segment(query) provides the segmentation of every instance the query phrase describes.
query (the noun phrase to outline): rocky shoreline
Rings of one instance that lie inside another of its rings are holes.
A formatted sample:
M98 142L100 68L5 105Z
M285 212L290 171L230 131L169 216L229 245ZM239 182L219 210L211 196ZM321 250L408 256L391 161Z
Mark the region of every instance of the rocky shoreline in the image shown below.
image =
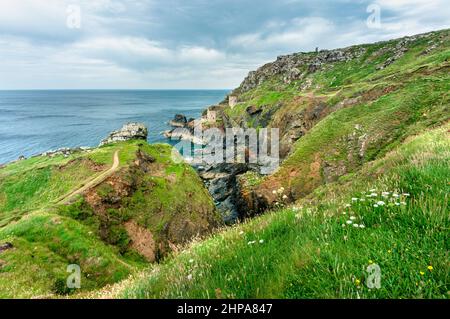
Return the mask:
M197 163L193 163L192 166L197 172L214 200L215 204L225 223L232 224L246 217L243 201L239 184L239 176L249 171L259 172L258 166L253 164L241 163L221 163L215 164ZM206 145L207 141L198 138L194 134L195 123L203 124L207 127L214 125L211 120L211 115L209 115L208 109L200 119L194 119L186 120L185 116L177 113L169 123L173 129L162 133L167 139L188 141L199 145Z

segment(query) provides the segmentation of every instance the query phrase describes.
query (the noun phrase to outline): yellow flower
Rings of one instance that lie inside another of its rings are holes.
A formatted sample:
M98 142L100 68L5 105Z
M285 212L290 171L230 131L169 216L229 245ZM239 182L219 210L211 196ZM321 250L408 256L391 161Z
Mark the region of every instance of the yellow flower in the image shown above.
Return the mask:
M361 280L357 279L356 278L355 283L358 287L359 286L361 282L359 281Z
M420 275L423 276L425 273L426 272L420 271Z
M391 254L392 252L392 250L388 250L388 253Z
M426 268L430 271L434 270L433 269L433 267L431 265Z
M368 261L369 264L373 264L373 261L371 260Z

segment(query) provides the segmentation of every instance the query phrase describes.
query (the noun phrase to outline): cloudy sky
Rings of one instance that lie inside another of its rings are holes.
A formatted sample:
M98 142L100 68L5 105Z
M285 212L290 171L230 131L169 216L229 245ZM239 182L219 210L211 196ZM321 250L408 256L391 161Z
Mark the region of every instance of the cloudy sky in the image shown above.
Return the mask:
M387 39L450 27L450 7L447 0L262 0L34 0L0 0L0 89L48 89L111 88L137 89L152 88L232 88L237 86L248 72L267 62L274 60L278 55L321 48L334 48Z

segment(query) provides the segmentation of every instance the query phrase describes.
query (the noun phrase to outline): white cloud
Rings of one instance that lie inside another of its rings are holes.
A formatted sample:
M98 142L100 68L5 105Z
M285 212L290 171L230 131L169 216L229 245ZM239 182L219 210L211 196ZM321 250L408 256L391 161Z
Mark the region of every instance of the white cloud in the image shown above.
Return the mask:
M249 51L272 51L274 50L287 52L290 51L297 51L314 48L319 42L318 40L325 34L329 33L334 29L333 22L320 17L313 17L303 18L299 17L291 20L287 23L282 23L272 22L268 23L266 29L256 33L244 34L235 37L230 40L230 46Z
M318 0L313 3L300 0L283 0L276 3L270 0L257 0L259 2L219 0L215 1L191 0L188 4L183 0L2 0L0 7L0 88L162 88L199 87L216 88L237 86L247 73L264 63L274 60L277 55L312 50L316 47L328 49L356 44L382 40L449 27L450 17L450 7L447 0L341 0L331 3L327 0ZM379 4L381 9L381 29L369 29L366 24L366 6L371 3ZM80 5L82 12L82 28L75 30L66 27L68 4Z

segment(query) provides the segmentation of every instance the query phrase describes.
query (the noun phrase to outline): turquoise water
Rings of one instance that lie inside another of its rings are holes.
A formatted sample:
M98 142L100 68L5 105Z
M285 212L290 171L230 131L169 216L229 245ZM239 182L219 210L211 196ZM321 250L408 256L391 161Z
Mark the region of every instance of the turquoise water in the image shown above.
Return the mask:
M159 133L169 128L167 123L177 113L182 113L189 117L198 117L207 106L215 104L223 100L228 91L221 90L89 90L69 90L65 91L0 91L0 163L5 163L16 159L22 155L26 157L62 147L95 146L111 131L120 128L124 123L137 121L145 123L149 128L148 142L169 142Z

